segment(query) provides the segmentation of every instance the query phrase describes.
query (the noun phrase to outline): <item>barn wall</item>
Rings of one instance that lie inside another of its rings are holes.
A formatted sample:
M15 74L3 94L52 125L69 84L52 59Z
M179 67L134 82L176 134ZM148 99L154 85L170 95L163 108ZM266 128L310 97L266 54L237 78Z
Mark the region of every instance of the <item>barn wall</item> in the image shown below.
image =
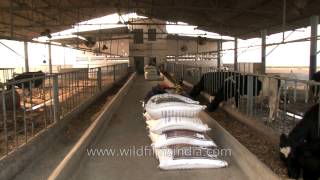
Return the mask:
M155 42L145 41L144 44L133 44L133 42L130 43L130 64L133 65L133 57L136 56L144 56L145 58L145 64L149 64L149 58L152 57L156 57L157 61L158 64L164 62L166 57L166 55L179 55L189 53L196 53L198 48L198 52L216 51L217 49L217 43L215 42L207 42L203 45L198 45L196 37L194 40L170 39L159 39ZM185 51L184 52L181 48L183 46L187 47Z

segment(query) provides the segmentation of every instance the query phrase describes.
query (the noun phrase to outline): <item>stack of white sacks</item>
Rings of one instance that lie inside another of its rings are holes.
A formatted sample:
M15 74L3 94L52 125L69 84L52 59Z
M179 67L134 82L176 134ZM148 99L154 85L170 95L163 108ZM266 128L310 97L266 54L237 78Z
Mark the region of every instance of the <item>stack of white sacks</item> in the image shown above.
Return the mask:
M144 106L146 112L144 114L147 126L149 130L149 136L152 141L152 146L155 153L160 162L159 167L166 170L175 169L215 168L218 168L227 166L227 162L223 160L218 159L217 154L217 147L213 140L208 137L206 133L210 128L199 119L198 114L206 107L199 104L199 102L183 96L175 94L166 94L153 95Z

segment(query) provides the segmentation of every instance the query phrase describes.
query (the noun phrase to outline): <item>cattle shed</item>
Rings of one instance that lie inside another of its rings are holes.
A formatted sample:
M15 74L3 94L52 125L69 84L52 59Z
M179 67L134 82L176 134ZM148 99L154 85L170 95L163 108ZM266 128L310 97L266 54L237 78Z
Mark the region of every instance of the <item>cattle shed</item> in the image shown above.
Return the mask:
M161 0L95 0L89 1L67 0L0 0L0 131L0 179L62 179L138 179L191 179L301 179L316 180L320 177L320 137L320 73L317 68L319 30L320 0L201 0Z

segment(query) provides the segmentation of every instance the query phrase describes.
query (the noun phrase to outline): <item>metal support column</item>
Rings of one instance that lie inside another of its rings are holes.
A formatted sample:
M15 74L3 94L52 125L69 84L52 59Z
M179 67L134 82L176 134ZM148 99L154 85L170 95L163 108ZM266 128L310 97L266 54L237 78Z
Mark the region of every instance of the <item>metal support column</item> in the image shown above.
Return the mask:
M184 64L181 64L181 68L182 70L181 75L181 79L184 80L184 75L185 77L184 72Z
M97 86L99 91L103 90L102 89L102 78L101 67L98 67L97 76L97 82L98 86Z
M234 42L234 71L238 71L238 51L237 53L238 49L238 38L235 37Z
M222 43L221 41L218 41L217 46L217 66L219 70L221 67L221 54L220 54Z
M59 95L58 78L58 76L56 75L54 76L53 77L53 98L54 108L53 106L54 114L54 121L57 122L60 120L60 112Z
M116 65L111 66L113 67L113 83L117 82L116 81Z
M51 42L49 42L48 47L48 56L49 68L49 72L51 75L52 71L52 64L51 49Z
M28 53L28 42L26 41L24 41L24 53L25 67L25 72L29 72L29 68Z
M317 27L319 23L319 17L317 16L312 16L311 19L311 30L310 47L310 57L309 74L309 79L311 80L313 74L316 72L317 68Z
M266 38L267 32L266 30L262 30L261 33L261 74L265 74L266 72Z

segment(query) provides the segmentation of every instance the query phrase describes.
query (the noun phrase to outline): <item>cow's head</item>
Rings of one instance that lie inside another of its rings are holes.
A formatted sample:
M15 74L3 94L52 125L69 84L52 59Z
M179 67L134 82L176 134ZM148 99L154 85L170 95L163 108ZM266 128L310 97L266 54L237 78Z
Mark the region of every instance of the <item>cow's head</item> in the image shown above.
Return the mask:
M299 178L300 174L301 168L298 157L295 155L294 151L290 145L289 139L288 138L285 134L281 134L280 139L280 145L279 143L280 151L280 157L287 167L287 171L289 178L293 178L295 179Z
M281 159L286 159L288 158L290 153L291 153L291 149L288 138L285 134L281 134L280 139L280 146L279 144L280 150L280 155Z
M320 82L320 71L317 72L313 74L311 79L315 81Z
M36 72L37 74L41 75L41 76L45 74L43 71L40 70Z

